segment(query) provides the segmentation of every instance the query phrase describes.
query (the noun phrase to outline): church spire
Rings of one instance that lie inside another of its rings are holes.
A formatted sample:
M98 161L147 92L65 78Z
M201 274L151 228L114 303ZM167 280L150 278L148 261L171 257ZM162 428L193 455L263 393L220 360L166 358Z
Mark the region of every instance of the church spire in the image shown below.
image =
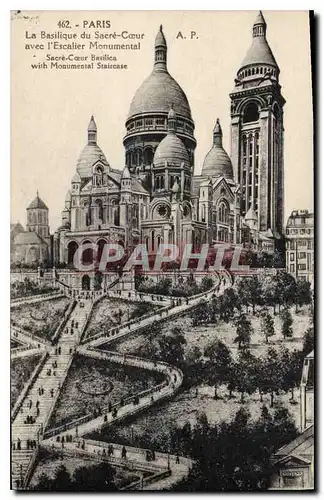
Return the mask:
M154 70L157 71L167 71L167 46L164 34L162 29L162 25L160 25L160 28L156 36L155 41L155 49Z
M92 115L89 123L88 130L88 144L96 144L97 138L97 128L93 115Z
M253 37L258 37L260 36L265 37L266 35L266 31L267 25L262 13L262 11L260 10L254 23L253 28Z
M223 135L220 123L218 117L213 131L213 142L214 146L222 148L222 137Z

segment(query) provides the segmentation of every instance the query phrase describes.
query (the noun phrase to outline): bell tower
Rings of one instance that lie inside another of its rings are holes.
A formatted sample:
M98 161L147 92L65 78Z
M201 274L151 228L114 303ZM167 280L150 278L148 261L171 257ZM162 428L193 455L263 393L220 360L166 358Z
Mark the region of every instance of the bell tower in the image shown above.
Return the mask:
M235 181L240 185L241 193L240 213L244 217L250 209L255 212L257 219L256 229L263 232L270 229L276 239L283 235L284 185L283 144L284 129L283 124L283 108L285 101L281 93L281 87L279 83L279 75L280 71L266 38L267 26L261 10L254 23L252 33L252 43L235 79L235 88L230 95L231 103L231 157L234 169Z

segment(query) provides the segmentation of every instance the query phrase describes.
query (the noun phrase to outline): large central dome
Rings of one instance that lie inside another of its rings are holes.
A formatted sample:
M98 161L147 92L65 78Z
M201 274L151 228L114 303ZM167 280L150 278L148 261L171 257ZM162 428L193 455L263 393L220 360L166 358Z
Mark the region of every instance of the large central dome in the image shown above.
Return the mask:
M136 92L130 107L128 118L138 114L162 112L167 114L172 106L177 115L187 118L191 120L191 110L186 95L179 85L169 73L167 69L167 45L161 26L155 40L155 59L153 71L145 80Z
M143 113L151 113L162 112L167 113L173 104L173 108L178 115L191 119L191 112L187 97L179 85L167 71L163 72L154 70L142 84L136 92L134 97L131 103L128 117Z

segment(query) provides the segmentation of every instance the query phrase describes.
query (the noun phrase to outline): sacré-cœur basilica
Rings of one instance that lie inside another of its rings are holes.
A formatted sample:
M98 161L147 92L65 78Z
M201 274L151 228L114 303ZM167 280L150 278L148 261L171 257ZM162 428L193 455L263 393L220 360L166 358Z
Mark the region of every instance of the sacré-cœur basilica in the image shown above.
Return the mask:
M266 39L266 23L260 11L253 25L251 45L234 79L234 88L230 94L231 106L231 158L223 147L221 122L217 119L211 134L211 147L205 157L200 174L194 173L201 165L195 166L195 124L185 92L169 73L167 67L167 42L161 26L156 36L154 47L154 63L152 71L135 93L126 121L126 133L123 140L125 151L125 167L121 170L111 166L107 157L98 144L99 126L91 116L87 131L87 142L77 161L76 170L67 193L62 214L62 224L55 232L49 252L50 258L55 265L71 265L76 251L81 244L92 243L98 246L99 258L105 243L117 242L130 250L140 243L146 245L149 254L155 255L161 243L172 243L181 246L189 243L196 251L203 243L214 244L222 241L230 246L240 244L255 251L271 253L283 247L283 203L284 199L283 166L283 108L285 101L281 94L279 79L280 70ZM17 239L24 239L23 232Z

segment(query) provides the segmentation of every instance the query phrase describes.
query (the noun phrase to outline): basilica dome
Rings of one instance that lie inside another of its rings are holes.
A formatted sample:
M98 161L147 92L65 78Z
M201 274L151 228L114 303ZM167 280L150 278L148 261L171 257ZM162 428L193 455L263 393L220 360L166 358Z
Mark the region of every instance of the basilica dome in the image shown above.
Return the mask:
M133 116L144 113L154 113L161 112L168 113L172 105L177 115L187 118L191 120L191 110L186 95L179 85L169 73L167 69L167 45L161 26L155 40L155 61L153 71L144 81L137 91L131 103L129 112L128 119Z
M171 107L168 117L168 132L164 139L159 143L155 152L153 161L154 167L160 167L165 165L165 162L178 166L180 166L183 162L185 166L189 166L190 162L188 152L182 140L177 136L175 132L176 122L176 115L175 111Z
M96 144L87 144L82 151L77 162L77 171L81 177L91 177L92 173L92 166L99 160L107 164L106 158L103 152L100 147Z
M213 146L207 154L203 163L201 175L203 176L215 178L224 177L229 180L233 180L233 168L232 163L228 155L224 149L222 145L222 131L218 118L213 133Z
M97 128L93 117L92 115L88 128L88 144L85 146L80 155L77 162L77 171L80 176L88 178L92 176L92 166L98 161L100 161L107 165L109 165L105 156L101 148L97 144Z
M189 104L185 94L179 85L168 72L153 71L145 81L144 81L135 94L130 106L129 117L143 113L168 112L172 104L173 104L176 114L191 119L191 113Z

